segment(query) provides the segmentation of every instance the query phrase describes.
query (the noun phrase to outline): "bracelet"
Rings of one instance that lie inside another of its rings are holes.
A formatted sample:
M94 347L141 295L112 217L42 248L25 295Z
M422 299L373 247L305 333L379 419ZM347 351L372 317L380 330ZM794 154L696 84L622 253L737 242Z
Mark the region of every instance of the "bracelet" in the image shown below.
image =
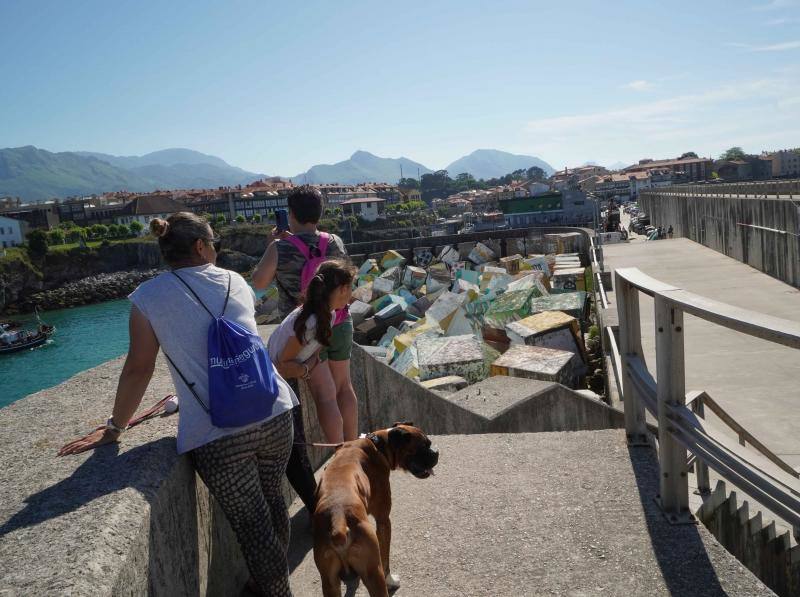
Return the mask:
M113 420L113 415L107 419L105 427L107 431L108 430L114 431L121 435L126 429L126 427L120 427L115 424Z

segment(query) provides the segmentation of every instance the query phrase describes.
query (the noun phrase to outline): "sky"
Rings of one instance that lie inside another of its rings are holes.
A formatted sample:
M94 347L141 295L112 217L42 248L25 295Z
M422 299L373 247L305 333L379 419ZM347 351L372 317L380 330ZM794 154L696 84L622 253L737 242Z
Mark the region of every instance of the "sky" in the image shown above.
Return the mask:
M641 159L674 157L688 150L715 157L731 145L750 152L800 146L800 0L549 1L527 0L407 0L402 3L353 0L305 0L285 3L259 0L119 0L0 0L0 147L35 146L53 151L85 150L132 156L170 147L186 147L221 157L230 164L263 174L292 176L315 164L341 161L360 148L385 157L407 157L437 169L480 147L538 156L557 168L593 161L604 165Z

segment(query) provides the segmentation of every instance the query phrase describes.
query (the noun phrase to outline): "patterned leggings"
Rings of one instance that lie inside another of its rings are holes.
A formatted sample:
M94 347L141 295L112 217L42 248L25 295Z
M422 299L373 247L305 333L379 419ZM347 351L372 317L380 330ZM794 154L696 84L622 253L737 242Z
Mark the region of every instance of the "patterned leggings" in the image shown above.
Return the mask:
M255 428L221 438L191 451L194 467L225 514L238 540L252 577L267 596L291 596L288 577L287 553L290 530L288 513L281 491L281 483L292 446L293 438L292 414L288 411Z

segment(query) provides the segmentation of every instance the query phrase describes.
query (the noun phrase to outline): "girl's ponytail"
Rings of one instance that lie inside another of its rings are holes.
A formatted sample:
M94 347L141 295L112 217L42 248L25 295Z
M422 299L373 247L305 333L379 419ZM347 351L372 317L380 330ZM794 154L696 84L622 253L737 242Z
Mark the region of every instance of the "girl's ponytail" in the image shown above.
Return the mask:
M306 323L313 314L316 318L315 338L322 346L329 346L330 342L332 320L331 316L330 303L331 294L343 285L352 284L356 270L346 262L339 260L327 260L320 265L315 276L310 281L305 293L302 309L294 325L295 334L301 344L306 344Z

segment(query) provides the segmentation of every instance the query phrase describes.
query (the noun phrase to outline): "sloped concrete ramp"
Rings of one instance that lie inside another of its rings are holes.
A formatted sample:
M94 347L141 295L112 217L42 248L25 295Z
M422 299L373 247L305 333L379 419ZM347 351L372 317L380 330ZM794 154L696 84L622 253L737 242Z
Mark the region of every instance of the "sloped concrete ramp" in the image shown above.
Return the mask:
M742 596L773 594L722 547L702 526L670 526L653 502L658 482L657 462L649 448L627 449L622 430L577 432L439 436L433 439L442 452L435 477L422 481L403 473L392 473L393 513L392 571L400 576L402 585L395 595L416 597L557 595L590 596L721 595ZM293 593L301 597L321 595L318 573L314 564L308 531L295 524L290 555ZM368 595L363 586L352 583L345 595Z

